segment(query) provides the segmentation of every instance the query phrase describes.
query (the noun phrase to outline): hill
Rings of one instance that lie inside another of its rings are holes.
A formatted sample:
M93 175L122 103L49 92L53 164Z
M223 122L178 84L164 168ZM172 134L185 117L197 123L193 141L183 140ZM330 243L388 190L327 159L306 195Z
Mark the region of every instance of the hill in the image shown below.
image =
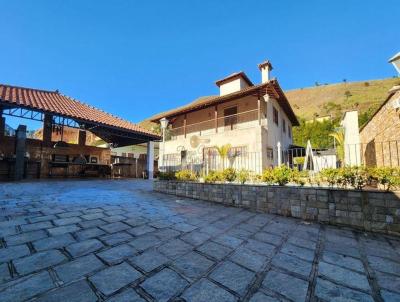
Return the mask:
M311 87L285 91L285 93L297 116L308 120L319 117L330 115L334 118L339 118L345 111L352 110L359 110L360 114L371 115L387 97L389 89L396 85L400 84L400 78L389 78L380 80L370 80L358 82L346 82L334 84L322 85Z

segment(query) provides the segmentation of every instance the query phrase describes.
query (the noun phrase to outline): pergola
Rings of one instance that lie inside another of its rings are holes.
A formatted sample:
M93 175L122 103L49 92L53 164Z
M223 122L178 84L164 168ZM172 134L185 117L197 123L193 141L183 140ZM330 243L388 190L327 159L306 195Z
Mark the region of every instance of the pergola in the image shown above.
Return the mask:
M0 145L4 135L5 119L3 116L10 116L28 119L43 122L43 142L50 144L52 131L53 127L58 126L62 129L66 127L79 129L79 145L86 140L86 131L89 131L114 147L120 147L144 143L148 143L148 163L153 159L153 141L160 139L160 136L139 126L96 108L62 94L58 91L51 91L20 87L0 84ZM150 176L152 169L152 163L149 163L148 171Z
M132 123L93 107L55 91L48 91L0 84L0 107L2 114L44 122L47 121L53 125L66 126L83 130L88 130L108 143L121 146L143 143L159 139L160 137L152 132L142 128Z

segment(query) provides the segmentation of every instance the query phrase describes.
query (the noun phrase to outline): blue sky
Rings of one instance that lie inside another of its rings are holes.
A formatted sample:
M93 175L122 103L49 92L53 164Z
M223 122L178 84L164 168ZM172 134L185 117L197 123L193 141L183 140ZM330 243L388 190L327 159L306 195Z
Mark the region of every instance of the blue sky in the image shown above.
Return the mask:
M261 82L257 64L268 58L274 66L273 75L277 77L284 89L313 86L315 82L326 83L384 78L395 76L395 70L386 60L400 50L400 34L398 30L398 0L374 1L370 0L238 1L128 1L69 1L53 0L18 1L0 0L1 12L0 83L54 90L58 89L63 93L134 122L139 121L156 113L182 105L199 96L218 94L214 81L234 72L244 70L255 83Z

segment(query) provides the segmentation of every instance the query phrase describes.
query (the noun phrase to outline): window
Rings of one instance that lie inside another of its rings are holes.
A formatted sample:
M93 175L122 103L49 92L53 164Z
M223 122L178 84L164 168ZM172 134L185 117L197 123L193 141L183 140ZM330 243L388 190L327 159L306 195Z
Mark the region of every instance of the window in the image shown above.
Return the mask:
M269 161L273 161L274 158L273 153L273 149L268 147L267 150L266 154L268 162Z
M231 130L236 129L237 122L237 106L233 107L232 107L224 109L224 127Z
M124 152L122 152L121 156L124 157L126 157L128 155Z
M286 133L286 123L285 119L282 119L282 124L283 132Z
M292 136L292 132L291 134L292 131L290 126L288 126L288 135L290 139Z
M274 106L273 109L273 120L276 125L279 125L279 118L278 111Z

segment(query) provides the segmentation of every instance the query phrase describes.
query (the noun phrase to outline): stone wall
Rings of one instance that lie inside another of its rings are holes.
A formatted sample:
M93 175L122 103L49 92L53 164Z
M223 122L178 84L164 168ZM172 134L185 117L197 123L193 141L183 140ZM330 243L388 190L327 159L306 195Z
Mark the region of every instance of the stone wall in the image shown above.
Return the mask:
M52 159L52 154L75 156L84 155L97 156L100 164L110 164L110 157L111 159L110 149L91 146L80 146L76 144L69 144L69 148L60 148L54 149L53 146L54 142L50 144L46 143L41 140L31 139L26 139L26 150L29 154L30 158L27 164L27 173L26 178L35 178L40 177L45 178L49 176L49 163ZM5 158L12 159L15 155L16 150L15 137L4 136L0 138L0 154L3 154ZM14 166L13 162L4 161L0 161L0 180L8 180L12 179ZM60 173L63 173L63 169Z
M300 187L253 185L223 184L213 184L155 180L154 185L154 191L185 197L204 200L232 206L243 207L262 212L300 218L306 220L336 225L343 225L363 230L387 233L400 235L400 192L366 191L320 188Z
M394 108L394 101L400 97L400 87L398 86L399 91L391 93L388 99L374 116L360 131L360 136L362 156L363 160L367 166L400 166L400 108Z

